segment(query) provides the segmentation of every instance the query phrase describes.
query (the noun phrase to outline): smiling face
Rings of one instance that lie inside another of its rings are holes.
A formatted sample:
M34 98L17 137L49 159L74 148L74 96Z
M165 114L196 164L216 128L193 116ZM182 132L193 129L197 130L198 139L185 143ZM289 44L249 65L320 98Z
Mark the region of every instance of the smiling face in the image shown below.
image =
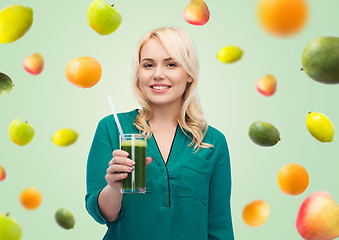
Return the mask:
M178 61L174 60L168 53L162 44L156 38L150 38L144 45L141 50L140 54L139 77L139 86L141 91L144 96L152 105L159 106L166 106L174 104L181 105L182 97L185 91L187 83L192 82L193 80Z

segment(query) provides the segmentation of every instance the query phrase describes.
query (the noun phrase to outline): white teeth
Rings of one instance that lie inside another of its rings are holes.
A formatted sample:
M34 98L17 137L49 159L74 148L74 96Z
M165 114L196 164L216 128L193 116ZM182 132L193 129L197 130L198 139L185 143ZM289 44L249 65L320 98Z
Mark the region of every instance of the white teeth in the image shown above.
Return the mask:
M168 89L170 87L166 86L154 86L151 88L158 90Z

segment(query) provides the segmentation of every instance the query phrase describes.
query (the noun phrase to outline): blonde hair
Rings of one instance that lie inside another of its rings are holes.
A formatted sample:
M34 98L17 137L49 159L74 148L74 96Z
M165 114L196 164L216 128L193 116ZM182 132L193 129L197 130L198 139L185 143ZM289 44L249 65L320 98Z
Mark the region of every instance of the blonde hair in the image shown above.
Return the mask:
M196 90L197 86L199 66L197 53L190 36L184 30L173 27L162 27L164 28L159 28L145 34L141 39L136 49L133 70L133 86L134 92L138 100L142 107L142 111L138 115L134 124L139 130L149 138L151 135L151 130L147 122L152 117L152 108L151 104L142 93L139 86L139 77L140 54L142 48L148 40L153 38L159 41L165 48L171 57L176 61L178 61L193 80L193 81L187 84L186 89L183 95L181 111L177 119L179 125L182 130L185 130L192 135L191 137L184 131L185 134L193 140L188 146L194 146L194 150L198 150L200 148L206 148L213 147L213 145L202 142L208 128L208 124L204 118L202 110L200 106Z

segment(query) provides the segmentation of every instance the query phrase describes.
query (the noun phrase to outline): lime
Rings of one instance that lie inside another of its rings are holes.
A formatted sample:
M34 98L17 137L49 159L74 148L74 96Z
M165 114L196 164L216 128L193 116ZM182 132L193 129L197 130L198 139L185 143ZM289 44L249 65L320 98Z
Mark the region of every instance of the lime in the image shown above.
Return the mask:
M332 123L324 114L320 113L313 112L309 112L307 116L306 123L307 128L311 135L319 141L322 142L332 142L335 129Z
M9 93L10 92L11 92L13 85L11 78L5 74L0 72L0 95L4 95Z
M75 224L75 220L73 214L68 210L64 208L61 208L57 210L55 214L55 219L56 221L59 225L60 226L65 229L71 229L73 228Z
M277 128L275 127L271 124L267 122L263 121L255 121L250 125L249 130L249 136L252 141L256 144L264 147L268 147L273 146L279 142L280 138L280 134Z
M223 63L232 63L237 61L241 58L243 54L243 50L241 49L237 46L226 46L222 48L221 48L218 53L217 56L218 60Z

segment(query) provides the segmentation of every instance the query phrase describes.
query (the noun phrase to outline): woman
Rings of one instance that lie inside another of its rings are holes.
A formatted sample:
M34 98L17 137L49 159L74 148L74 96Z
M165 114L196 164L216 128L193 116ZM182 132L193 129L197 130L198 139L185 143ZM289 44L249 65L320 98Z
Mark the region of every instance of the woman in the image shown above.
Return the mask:
M206 123L199 104L196 92L198 77L198 60L195 48L188 34L179 28L159 28L144 35L136 49L133 87L143 109L118 114L124 133L141 133L147 135L147 187L146 194L121 194L121 182L133 168L133 161L128 158L128 153L119 149L119 133L112 115L106 117L99 122L89 154L87 168L87 184L86 207L89 213L97 222L108 225L108 229L104 239L112 239L127 240L131 239L146 240L210 240L215 239L234 240L230 207L231 179L230 163L227 143L223 134Z

